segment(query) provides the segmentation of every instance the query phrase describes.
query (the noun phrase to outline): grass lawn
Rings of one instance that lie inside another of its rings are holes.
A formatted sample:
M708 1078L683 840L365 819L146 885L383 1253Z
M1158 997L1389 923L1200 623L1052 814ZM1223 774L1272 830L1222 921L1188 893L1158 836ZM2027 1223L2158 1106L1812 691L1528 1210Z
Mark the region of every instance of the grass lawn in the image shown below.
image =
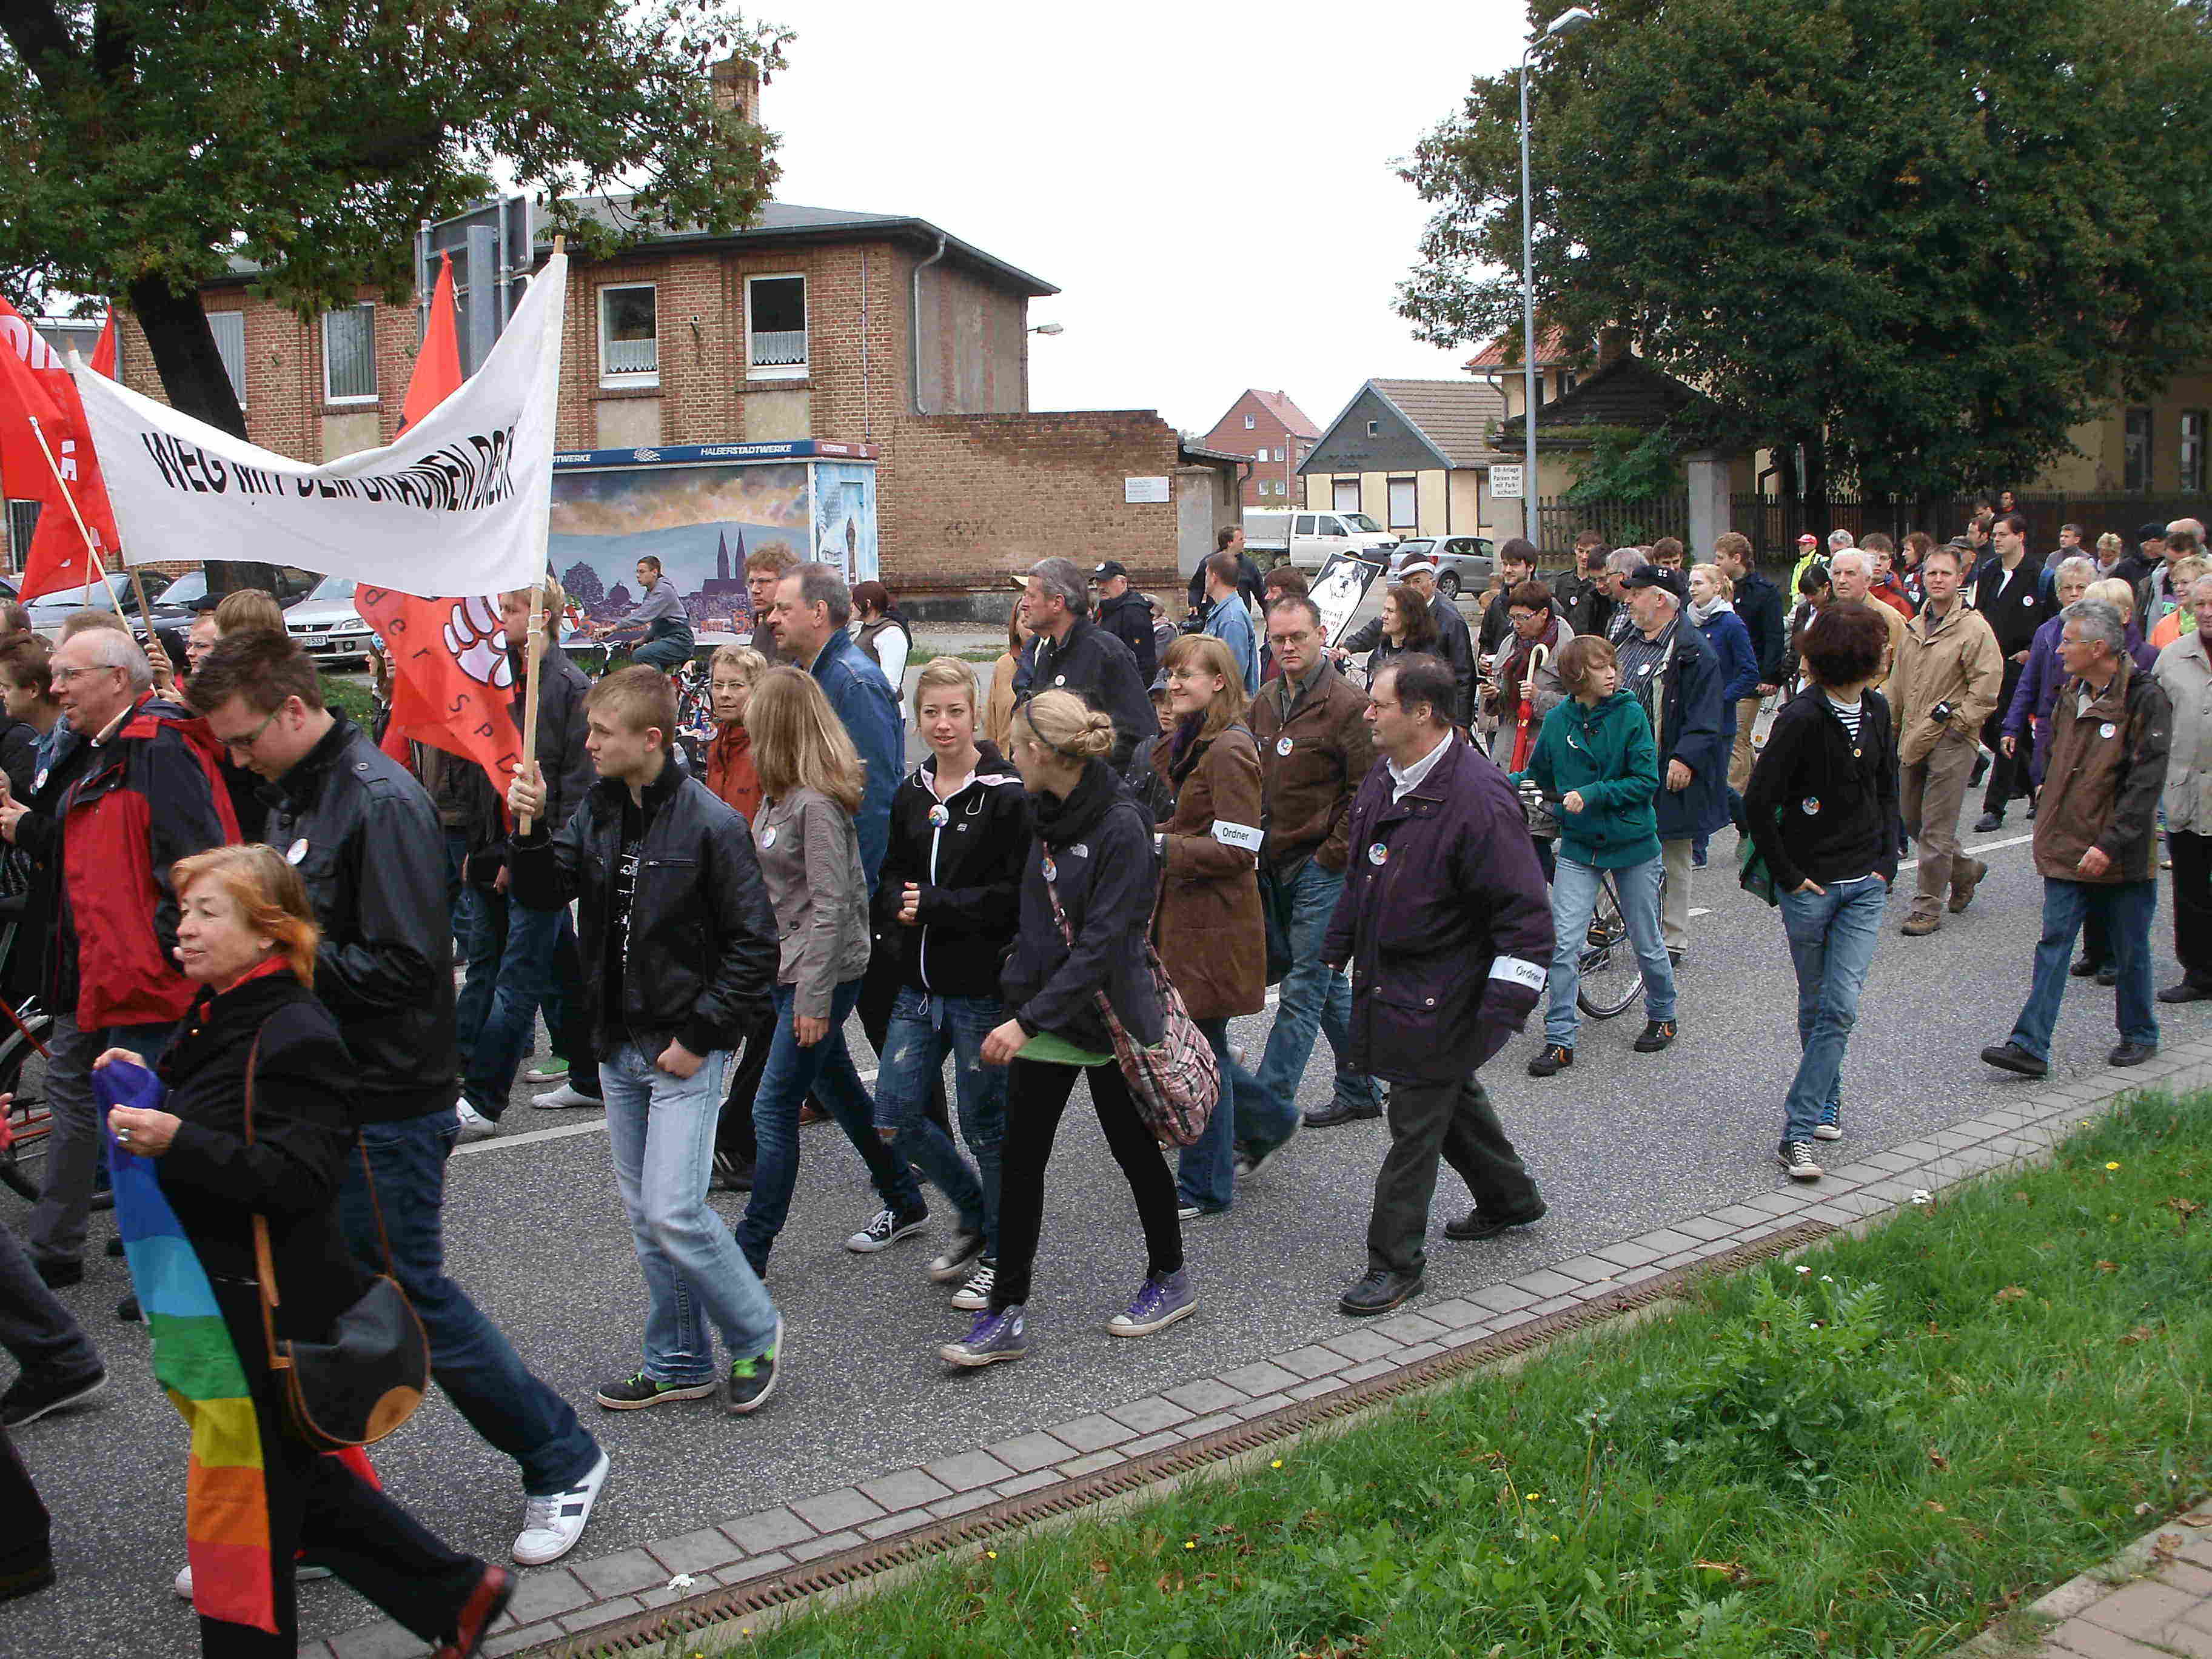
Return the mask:
M2050 1169L1994 1177L1801 1258L1710 1280L1674 1316L1556 1346L1512 1374L1487 1374L1331 1437L1310 1437L1243 1474L1193 1481L1152 1507L963 1550L881 1593L766 1629L727 1651L759 1656L1144 1656L1147 1658L1606 1656L1607 1659L1940 1655L2053 1583L2095 1564L2206 1489L2212 1457L2212 1097L2145 1098L2083 1127Z
M366 681L342 678L321 672L319 678L326 706L334 711L344 714L366 731L373 727L375 713L374 694Z

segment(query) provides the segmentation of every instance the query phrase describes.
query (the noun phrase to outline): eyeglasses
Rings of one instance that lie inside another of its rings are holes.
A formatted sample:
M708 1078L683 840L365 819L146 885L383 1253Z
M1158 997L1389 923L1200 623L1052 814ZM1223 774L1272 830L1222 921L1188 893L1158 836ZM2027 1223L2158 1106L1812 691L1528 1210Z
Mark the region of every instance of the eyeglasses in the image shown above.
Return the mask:
M82 668L64 667L53 669L51 673L51 684L57 687L69 684L82 675L103 672L124 672L118 665L96 665Z
M282 709L281 704L278 709L271 711L251 732L241 737L219 738L227 750L235 755L250 754L253 750Z

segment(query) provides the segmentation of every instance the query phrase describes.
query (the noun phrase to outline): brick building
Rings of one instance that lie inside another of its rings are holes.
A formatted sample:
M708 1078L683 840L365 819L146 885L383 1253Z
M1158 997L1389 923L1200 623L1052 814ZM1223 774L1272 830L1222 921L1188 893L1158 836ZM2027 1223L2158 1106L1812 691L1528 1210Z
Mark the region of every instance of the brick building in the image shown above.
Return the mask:
M1242 504L1245 508L1291 507L1297 499L1298 467L1319 436L1316 424L1283 392L1249 388L1242 394L1201 441L1208 450L1253 457L1253 465L1243 484Z
M682 232L651 238L611 262L571 259L556 444L572 451L824 438L878 446L879 550L884 580L902 596L976 596L976 610L999 612L1007 575L1046 556L1121 559L1143 582L1166 586L1212 547L1213 527L1240 518L1233 463L1188 447L1155 410L1029 411L1028 304L1058 289L920 218L769 203L756 223L734 233ZM256 271L242 266L202 291L254 443L299 459L322 460L390 441L422 334L420 311L363 289L356 305L306 321L251 290ZM148 396L162 396L142 330L122 318L124 378ZM620 198L592 199L586 209L612 223L624 207ZM748 100L757 94L716 67L725 95ZM550 256L550 238L540 231L535 259Z

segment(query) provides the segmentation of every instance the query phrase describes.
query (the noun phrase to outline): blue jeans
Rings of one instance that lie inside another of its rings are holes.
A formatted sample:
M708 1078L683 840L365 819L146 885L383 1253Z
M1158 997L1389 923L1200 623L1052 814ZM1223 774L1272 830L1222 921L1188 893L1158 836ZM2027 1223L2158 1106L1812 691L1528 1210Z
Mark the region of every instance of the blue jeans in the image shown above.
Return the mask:
M496 1121L506 1109L518 1069L534 1047L537 1018L541 1006L547 1006L550 1021L557 1026L560 978L556 965L561 939L570 924L566 906L544 910L527 906L508 895L477 895L487 904L505 910L505 939L488 1012L482 1021L463 1072L462 1094L480 1114Z
M1297 1119L1297 1095L1318 1034L1325 1036L1336 1059L1334 1103L1364 1112L1381 1105L1381 1089L1371 1078L1346 1068L1352 1000L1349 980L1321 960L1321 947L1343 884L1343 873L1329 872L1310 857L1290 881L1263 881L1262 900L1275 906L1275 919L1286 939L1291 966L1280 984L1279 1005L1257 1074L1232 1066L1237 1114L1236 1140L1263 1147L1279 1143L1292 1132Z
M1560 851L1550 895L1556 940L1551 970L1545 1034L1547 1042L1573 1048L1580 1021L1576 1000L1579 981L1579 965L1603 872L1575 861ZM1670 1022L1675 1016L1675 990L1672 963L1662 939L1660 899L1663 859L1656 858L1613 871L1624 920L1642 970L1647 1018Z
M464 981L456 1000L457 1047L465 1066L471 1058L475 1042L492 1003L501 950L500 920L492 909L495 896L465 882L464 872L471 842L466 834L449 829L445 835L447 865L447 891L457 959L465 968Z
M1802 1059L1785 1100L1784 1140L1809 1141L1825 1107L1839 1107L1840 1068L1886 913L1889 888L1877 875L1858 880L1831 884L1822 895L1784 890L1778 902L1796 970L1798 990L1797 1023Z
M1235 1159L1237 1093L1227 1036L1228 1018L1218 1018L1194 1020L1215 1055L1220 1076L1219 1097L1200 1139L1180 1151L1177 1164L1177 1190L1181 1202L1212 1214L1230 1208L1233 1199Z
M688 1079L678 1079L626 1040L599 1067L612 1162L649 1299L643 1344L643 1371L656 1382L695 1386L714 1376L713 1338L701 1316L719 1329L732 1359L757 1357L775 1340L777 1311L721 1218L706 1199L729 1054L716 1051Z
M810 1047L796 1041L793 1011L794 987L781 983L775 988L774 1027L768 1058L752 1107L757 1147L753 1189L737 1234L739 1243L757 1273L764 1274L769 1253L786 1219L799 1171L799 1109L810 1093L837 1121L860 1155L885 1206L903 1216L925 1208L922 1193L908 1164L883 1143L872 1127L873 1107L851 1060L842 1029L858 999L862 981L856 978L835 988L827 1036Z
M2011 1041L2038 1058L2048 1060L2050 1042L2068 978L2069 962L2075 936L2087 918L2102 919L2118 974L2115 1020L2123 1040L2156 1047L2160 1036L2153 1004L2149 933L2156 905L2156 881L2092 884L2045 877L2043 933L2035 954L2033 989L2011 1035Z
M877 1079L874 1119L880 1130L892 1132L890 1144L899 1157L919 1167L957 1208L963 1230L984 1235L986 1256L996 1260L1002 1143L1006 1129L1007 1067L984 1066L981 1055L983 1039L1008 1016L997 998L942 997L902 987L894 1003ZM952 1139L924 1109L948 1051L955 1056L956 1097L962 1135L977 1162L972 1170Z
M444 1272L441 1218L447 1159L459 1132L455 1110L449 1105L413 1118L362 1125L359 1137L374 1175L374 1191L397 1278L426 1329L434 1379L479 1436L518 1462L526 1495L543 1496L563 1491L582 1480L599 1457L599 1447L566 1401L528 1370L507 1339ZM374 1272L384 1271L384 1255L360 1156L348 1157L339 1202L343 1233L356 1261Z

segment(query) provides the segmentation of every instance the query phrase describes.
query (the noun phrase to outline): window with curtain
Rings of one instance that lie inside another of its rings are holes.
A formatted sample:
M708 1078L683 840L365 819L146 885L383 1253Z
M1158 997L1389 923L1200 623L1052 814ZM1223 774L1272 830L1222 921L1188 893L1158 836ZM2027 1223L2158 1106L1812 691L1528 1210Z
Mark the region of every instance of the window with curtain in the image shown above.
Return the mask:
M325 313L323 320L325 400L335 403L374 403L378 396L375 356L374 313L373 305L365 303Z
M207 313L217 351L241 410L246 404L246 373L244 313L240 311L223 311Z
M1389 509L1389 529L1413 529L1418 526L1417 481L1413 478L1391 478L1388 483Z

